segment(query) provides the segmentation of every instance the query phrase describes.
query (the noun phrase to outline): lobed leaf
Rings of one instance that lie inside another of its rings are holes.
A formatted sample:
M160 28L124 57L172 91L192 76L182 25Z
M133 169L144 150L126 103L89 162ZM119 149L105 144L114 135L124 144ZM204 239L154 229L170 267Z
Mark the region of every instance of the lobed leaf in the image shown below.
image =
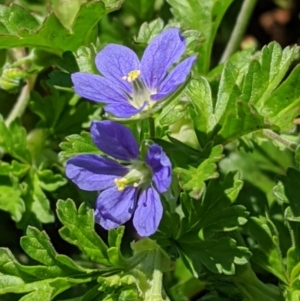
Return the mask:
M5 183L3 178L1 176L0 178L1 183L0 186L0 209L10 213L10 214L12 218L15 222L19 222L21 220L22 216L25 211L25 204L23 199L22 198L22 190L20 186L16 183L11 183L7 178L7 183Z
M58 189L60 187L66 184L67 180L60 174L54 174L52 170L46 169L42 170L40 170L36 173L38 174L39 185L43 190L50 191L54 191Z
M295 59L299 49L295 46L285 48L283 51L277 43L272 42L259 53L253 56L251 61L247 60L245 64L241 65L238 60L229 60L225 65L220 67L221 71L222 70L217 90L215 80L211 84L204 78L196 79L191 81L186 88L186 95L191 104L189 112L195 127L199 143L203 148L209 141L214 140L215 144L226 144L246 134L262 129L270 129L284 131L289 130L294 127L292 120L297 116L300 98L298 96L300 92L296 83L299 76L300 68L296 67L287 78L284 82L283 80L292 63ZM211 77L219 75L218 70ZM246 53L247 58L250 53Z
M74 202L69 199L65 201L59 200L57 204L57 214L60 220L64 224L63 228L59 230L61 237L71 244L75 245L87 256L93 261L101 264L109 266L110 262L108 261L107 252L107 246L94 230L94 219L93 210L87 208L86 204L82 203L77 211Z
M138 43L145 44L149 44L152 39L163 31L164 23L162 19L160 18L158 18L154 20L148 23L149 22L144 22L141 26L138 33L137 37L135 37L135 42Z
M52 300L56 295L69 288L75 285L91 281L91 277L89 274L94 270L85 269L76 264L72 259L64 255L57 254L52 245L46 233L37 229L32 227L28 227L26 235L21 240L21 245L24 250L31 258L45 265L36 265L26 266L19 263L14 257L10 251L4 248L0 248L0 295L11 293L23 294L29 293L19 300L36 300L42 296L47 300Z
M27 135L25 129L21 126L19 121L14 121L7 127L2 119L0 119L0 147L3 148L4 152L7 153L16 159L17 159L23 163L27 164L31 164L31 156L27 148Z
M223 273L226 275L235 275L235 265L242 265L247 263L250 253L247 248L237 246L235 240L228 237L224 237L219 239L194 242L189 244L180 243L181 250L180 250L183 260L185 264L190 270L195 277L199 277L202 271L204 266L209 270L214 273L220 274Z
M88 115L92 113L94 110L88 102L83 102L76 106L69 105L70 95L65 93L59 93L56 89L51 89L52 94L42 98L39 94L34 92L32 95L32 100L29 105L31 110L41 118L41 120L38 124L38 127L42 128L46 128L53 135L61 136L65 136L81 130L83 123L88 121Z
M225 13L229 6L234 0L209 0L205 1L193 0L167 0L172 8L172 12L176 19L183 24L186 28L195 29L201 32L204 41L200 44L200 50L199 50L201 59L197 61L197 66L200 73L205 74L208 72L212 47L216 32Z
M174 171L177 175L179 179L179 182L183 189L190 192L190 196L194 198L199 199L205 187L205 181L213 178L218 177L218 173L216 171L216 163L222 159L222 155L223 147L219 145L212 148L208 158L204 159L197 168L190 166L186 169L177 167Z
M82 4L71 26L71 30L69 30L62 25L57 17L53 12L45 19L41 25L29 12L14 3L9 7L2 5L0 7L0 17L1 21L0 34L0 42L1 48L24 47L42 48L50 52L61 54L66 50L74 51L82 45L87 45L95 39L95 27L100 19L106 14L111 11L111 6L105 7L102 1L93 1ZM114 4L113 9L117 9L120 5L122 1L117 1L118 6Z
M99 154L99 150L95 145L92 140L90 134L86 132L81 132L80 136L76 134L66 137L67 142L61 142L60 146L62 150L59 154L60 159L67 159L74 156L81 154L88 153L92 153Z
M37 173L32 169L29 175L26 177L25 182L28 187L27 193L24 198L26 204L27 210L34 214L37 220L43 223L50 223L54 221L53 211L51 210L49 201L42 189L39 178Z
M180 236L180 240L186 243L190 241L196 241L200 238L204 240L211 238L217 233L222 232L227 232L235 230L246 223L248 214L244 206L238 205L231 206L236 199L238 194L242 187L243 183L240 179L240 175L236 173L229 173L221 184L218 180L211 180L200 200L194 200L190 198L182 196L182 209L184 213L184 217L181 222Z
M255 245L250 249L253 254L252 259L254 263L258 265L262 268L268 271L285 283L288 283L287 278L285 272L285 268L281 252L279 245L279 241L277 229L270 219L262 217L259 218L255 217L251 217L247 224L247 230L250 235L255 241Z

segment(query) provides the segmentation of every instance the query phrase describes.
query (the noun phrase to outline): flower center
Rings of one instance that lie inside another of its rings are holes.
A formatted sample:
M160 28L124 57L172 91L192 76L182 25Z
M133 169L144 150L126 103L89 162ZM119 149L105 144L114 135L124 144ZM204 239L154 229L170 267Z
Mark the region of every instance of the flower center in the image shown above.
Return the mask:
M124 76L123 75L122 80L125 80L130 83L133 82L140 76L141 72L138 70L134 70L130 71L127 75L128 76Z
M131 70L127 75L122 77L122 80L127 81L127 82L132 84L132 94L128 96L130 102L135 108L140 109L145 103L146 101L145 109L148 109L152 107L155 102L151 100L150 95L151 97L151 91L148 89L140 78L141 74L140 70Z
M130 170L123 178L117 179L115 179L114 182L116 186L118 191L123 191L126 187L131 186L135 188L141 185L142 184L150 182L152 177L152 172L151 170L145 162L140 161L136 161L130 166Z

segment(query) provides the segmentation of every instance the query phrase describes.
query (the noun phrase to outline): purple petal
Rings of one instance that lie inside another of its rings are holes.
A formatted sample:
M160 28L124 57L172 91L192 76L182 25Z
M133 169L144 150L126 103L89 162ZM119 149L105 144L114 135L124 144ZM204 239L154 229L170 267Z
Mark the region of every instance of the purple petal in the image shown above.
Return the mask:
M112 44L108 44L103 50L98 53L95 60L96 65L99 71L108 79L112 81L127 92L130 93L132 92L132 88L131 84L126 81L122 80L122 77L127 76L129 72L140 69L140 63L138 58L136 54L132 50L127 47L120 45Z
M153 39L146 49L142 58L141 63L141 73L143 80L148 88L153 91L157 88L164 78L169 67L179 59L185 50L185 40L180 34L179 29L175 28L166 30L159 35Z
M96 203L95 220L99 224L104 228L108 230L116 227L124 223L130 219L133 213L135 206L136 201L137 189L132 187L127 187L122 191L118 191L116 187L113 187L102 192L99 196Z
M105 103L118 103L127 102L127 97L112 83L108 80L101 76L92 74L78 72L73 74L72 74L71 78L73 83L75 92L82 97L98 102Z
M146 101L145 101L141 108L137 109L129 103L115 104L111 104L106 106L105 109L106 112L111 114L119 118L128 118L133 116L141 112L145 107L147 103Z
M149 236L155 233L159 225L160 221L162 217L163 210L159 195L153 187L150 187L143 191L139 198L136 210L134 216L133 220L133 224L139 235L144 237Z
M151 98L153 100L158 100L166 97L173 92L182 84L185 82L195 61L197 57L198 56L193 56L186 59L179 64L171 71L158 89L158 90L157 94L152 95Z
M128 128L116 122L106 120L104 121L93 121L91 125L91 135L94 142L97 147L103 152L115 158L120 160L129 161L133 159L137 159L139 153L139 149L138 144L135 138L131 132Z
M146 158L146 163L151 167L153 172L153 176L152 179L155 184L158 191L158 192L162 193L167 191L171 183L172 179L172 167L171 163L169 159L163 150L159 145L155 144L152 144L148 149L147 155Z
M66 164L66 174L69 179L77 185L80 189L90 191L97 191L106 189L114 185L114 179L122 177L129 171L127 168L117 163L110 159L103 157L99 155L85 154L76 156L68 160Z

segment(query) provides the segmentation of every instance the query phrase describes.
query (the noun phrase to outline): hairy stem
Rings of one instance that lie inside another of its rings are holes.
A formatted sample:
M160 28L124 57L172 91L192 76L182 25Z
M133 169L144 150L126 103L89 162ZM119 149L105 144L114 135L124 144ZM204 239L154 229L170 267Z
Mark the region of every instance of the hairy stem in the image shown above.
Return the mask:
M28 104L30 97L30 92L32 89L34 85L37 75L32 75L26 80L27 84L23 87L14 107L13 108L6 119L5 122L7 126L14 120L19 117L23 114Z
M293 151L295 151L296 145L283 138L279 135L272 131L267 129L264 129L263 132L264 136L272 140L275 140L279 142L285 146L287 148Z
M257 0L244 0L244 2L239 13L236 23L231 36L227 45L220 60L220 64L225 62L237 49L242 39L250 18L252 14L254 8L257 2Z

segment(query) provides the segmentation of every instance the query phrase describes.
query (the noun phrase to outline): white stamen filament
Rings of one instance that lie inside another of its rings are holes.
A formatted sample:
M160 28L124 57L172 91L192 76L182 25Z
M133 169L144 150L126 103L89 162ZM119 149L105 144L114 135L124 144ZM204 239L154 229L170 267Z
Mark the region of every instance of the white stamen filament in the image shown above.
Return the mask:
M134 107L138 109L142 107L145 101L146 101L147 105L146 106L147 109L151 107L154 103L151 99L150 97L152 93L147 88L144 84L139 78L141 74L139 70L134 70L132 71L131 71L126 75L122 77L122 80L129 82L127 83L132 83L132 88L133 92L132 95L128 95L129 100Z

